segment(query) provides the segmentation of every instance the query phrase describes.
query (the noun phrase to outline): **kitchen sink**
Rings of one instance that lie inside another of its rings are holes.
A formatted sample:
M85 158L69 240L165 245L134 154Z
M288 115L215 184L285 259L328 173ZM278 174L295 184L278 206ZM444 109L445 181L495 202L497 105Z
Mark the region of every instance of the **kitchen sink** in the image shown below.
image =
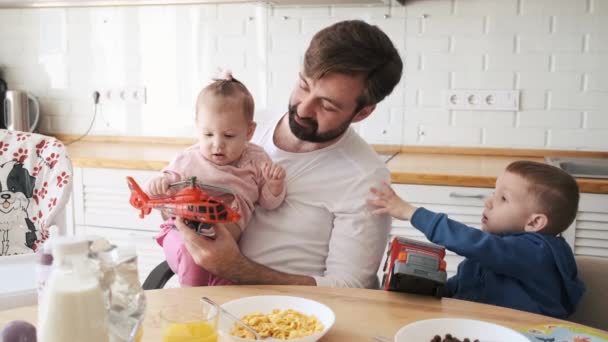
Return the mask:
M608 159L594 158L561 157L546 157L545 160L548 164L558 167L575 177L590 178L597 178L608 179Z

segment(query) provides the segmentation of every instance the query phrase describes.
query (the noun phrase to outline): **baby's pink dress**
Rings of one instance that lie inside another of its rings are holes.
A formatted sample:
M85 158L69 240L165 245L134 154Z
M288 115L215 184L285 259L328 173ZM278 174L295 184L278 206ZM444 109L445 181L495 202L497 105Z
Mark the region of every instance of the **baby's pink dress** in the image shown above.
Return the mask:
M177 155L171 163L161 171L170 183L178 182L196 176L198 181L215 186L219 186L231 189L235 195L234 203L225 203L237 210L241 216L239 223L241 230L245 229L250 219L256 203L267 209L275 209L281 204L285 197L285 186L281 194L274 196L269 190L262 172L262 164L267 163L273 163L267 153L259 146L249 143L245 149L240 159L228 165L217 165L204 158L200 150L199 144L193 145ZM170 219L161 225L161 232L156 240L162 246L169 266L178 277L181 286L227 285L231 281L213 275L195 263L192 257L185 247L181 233L174 229L174 220ZM150 192L149 182L145 189Z

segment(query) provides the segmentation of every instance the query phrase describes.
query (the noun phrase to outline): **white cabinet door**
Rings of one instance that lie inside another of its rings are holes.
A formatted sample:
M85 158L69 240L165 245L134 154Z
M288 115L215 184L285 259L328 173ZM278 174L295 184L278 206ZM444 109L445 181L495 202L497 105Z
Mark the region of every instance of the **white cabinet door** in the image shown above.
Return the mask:
M129 204L130 191L126 182L126 177L131 176L142 186L149 178L158 174L157 172L136 170L84 168L75 168L73 201L74 215L74 233L81 235L95 235L103 237L117 244L134 244L138 255L138 266L140 278L142 282L154 267L165 260L163 250L154 239L158 232L162 219L159 212L154 211L144 219L138 218L138 211Z
M157 231L163 219L158 211L154 211L143 219L139 218L139 212L129 204L130 193L126 181L126 176L131 176L142 186L150 178L156 176L159 172L135 170L88 168L76 168L75 172L74 189L74 216L76 225L84 225L115 228L126 228L134 230Z
M574 229L570 228L564 235L574 249L575 255L580 255L604 257L608 258L608 195L583 193L580 198L579 209L576 220L574 223Z
M450 218L476 228L480 228L480 223L484 205L484 198L492 193L493 189L488 188L455 187L437 186L393 184L393 187L398 195L404 199L419 207L424 207L430 210L447 214ZM391 237L398 236L424 241L428 241L425 236L411 225L409 221L393 220L393 228L391 232ZM446 255L448 278L456 273L458 265L464 258L448 251Z
M113 243L119 245L134 245L138 258L138 269L141 282L143 282L152 269L165 260L164 254L162 248L158 245L154 239L157 233L137 231L124 229L115 229L103 227L87 226L79 226L80 233L87 235L91 235L100 236L107 239Z

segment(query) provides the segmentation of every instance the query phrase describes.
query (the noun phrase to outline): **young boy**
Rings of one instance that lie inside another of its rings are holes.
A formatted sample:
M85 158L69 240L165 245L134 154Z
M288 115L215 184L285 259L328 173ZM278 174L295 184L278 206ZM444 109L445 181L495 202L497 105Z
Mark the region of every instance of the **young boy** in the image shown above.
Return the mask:
M387 185L382 190L371 188L375 198L367 202L376 207L374 214L388 213L396 219L408 220L430 240L466 258L459 266L457 275L449 279L446 285L446 296L466 300L507 307L564 319L572 314L584 291L584 285L577 276L577 269L572 251L564 239L558 235L567 229L574 219L578 208L579 192L576 182L570 175L555 167L531 161L518 161L509 165L496 182L495 192L486 200L481 223L482 231L449 219L445 214L435 213L423 208L417 208L402 199Z

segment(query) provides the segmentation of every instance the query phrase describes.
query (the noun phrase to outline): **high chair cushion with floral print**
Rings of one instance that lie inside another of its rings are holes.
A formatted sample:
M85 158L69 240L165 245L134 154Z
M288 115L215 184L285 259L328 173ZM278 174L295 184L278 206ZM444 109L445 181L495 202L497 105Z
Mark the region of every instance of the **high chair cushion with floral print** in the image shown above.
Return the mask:
M48 236L48 228L56 222L63 210L70 196L72 181L72 165L63 143L52 137L31 133L0 130L0 257L13 255L34 253L41 244Z

